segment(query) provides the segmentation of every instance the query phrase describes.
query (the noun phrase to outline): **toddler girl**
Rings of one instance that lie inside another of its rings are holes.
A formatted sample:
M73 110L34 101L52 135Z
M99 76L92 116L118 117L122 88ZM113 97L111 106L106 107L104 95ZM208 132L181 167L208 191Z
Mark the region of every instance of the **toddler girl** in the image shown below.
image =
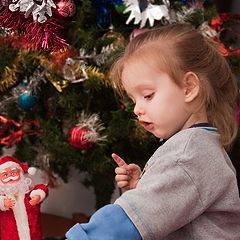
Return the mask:
M134 111L140 123L145 129L164 141L148 161L143 171L135 164L128 164L115 154L111 155L119 165L116 169L116 180L119 187L128 189L115 202L100 209L95 213L87 224L78 224L69 230L66 235L69 240L97 239L102 240L161 240L240 240L240 202L235 170L225 150L229 148L236 134L237 128L235 117L235 103L237 92L237 87L229 66L219 52L216 44L203 36L200 32L190 25L186 24L174 24L150 30L137 36L129 43L124 52L115 63L111 72L115 87L123 94L127 94L135 104Z

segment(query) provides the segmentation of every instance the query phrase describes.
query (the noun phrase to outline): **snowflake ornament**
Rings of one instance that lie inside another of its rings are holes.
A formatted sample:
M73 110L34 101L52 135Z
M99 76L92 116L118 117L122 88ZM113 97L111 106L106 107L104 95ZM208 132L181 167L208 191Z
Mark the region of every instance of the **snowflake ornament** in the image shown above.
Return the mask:
M147 0L142 1L136 0L124 0L124 4L126 5L126 8L123 13L127 13L130 12L130 14L125 24L129 24L134 18L134 24L139 24L140 22L140 28L143 28L146 24L148 20L151 27L155 24L154 23L155 20L160 20L164 18L169 19L169 5L170 5L168 0L164 0L162 5L158 5L152 4Z
M31 0L22 0L16 1L18 0L13 0L13 3L9 5L9 10L13 11L11 12L18 11L25 13L25 17L27 18L32 12L34 22L35 21L37 21L40 23L46 22L47 18L45 15L47 14L50 18L52 16L52 12L51 7L56 8L56 6L52 0L35 0L37 1Z
M199 29L205 37L214 38L218 36L218 35L217 31L216 31L210 27L210 26L207 21L203 22L199 27Z

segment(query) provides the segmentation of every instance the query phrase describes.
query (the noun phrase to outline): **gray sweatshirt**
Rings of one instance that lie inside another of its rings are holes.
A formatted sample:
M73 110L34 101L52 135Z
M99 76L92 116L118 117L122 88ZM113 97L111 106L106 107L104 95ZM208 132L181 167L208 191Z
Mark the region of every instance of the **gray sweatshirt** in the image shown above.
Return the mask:
M190 128L181 131L173 136L159 148L156 151L146 164L145 171L138 183L136 188L123 193L121 197L114 202L122 207L137 228L141 235L143 240L240 240L240 200L237 185L235 171L229 158L219 141L219 133L199 128Z

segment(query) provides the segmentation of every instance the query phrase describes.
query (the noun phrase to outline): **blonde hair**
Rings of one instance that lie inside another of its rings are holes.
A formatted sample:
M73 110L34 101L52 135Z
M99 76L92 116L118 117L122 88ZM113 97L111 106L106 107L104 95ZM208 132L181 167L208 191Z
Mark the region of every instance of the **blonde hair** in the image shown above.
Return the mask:
M110 73L113 84L121 94L124 92L121 80L122 74L125 64L129 64L129 60L134 61L136 57L152 58L159 67L164 69L170 76L177 85L181 86L181 80L184 74L190 71L195 73L200 78L200 95L205 106L209 122L218 129L222 145L227 149L235 138L237 131L237 126L235 110L235 104L238 92L237 85L229 65L224 57L220 53L217 43L210 39L205 37L190 24L171 24L173 25L164 26L147 31L139 35L131 40L112 67Z

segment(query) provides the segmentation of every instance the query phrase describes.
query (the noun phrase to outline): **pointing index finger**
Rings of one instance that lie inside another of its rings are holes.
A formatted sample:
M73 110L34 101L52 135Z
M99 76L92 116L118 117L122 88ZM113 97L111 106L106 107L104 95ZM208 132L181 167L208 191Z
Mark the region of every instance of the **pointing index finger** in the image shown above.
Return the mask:
M122 167L127 165L125 161L120 157L116 154L114 153L111 155L112 157L119 167Z

